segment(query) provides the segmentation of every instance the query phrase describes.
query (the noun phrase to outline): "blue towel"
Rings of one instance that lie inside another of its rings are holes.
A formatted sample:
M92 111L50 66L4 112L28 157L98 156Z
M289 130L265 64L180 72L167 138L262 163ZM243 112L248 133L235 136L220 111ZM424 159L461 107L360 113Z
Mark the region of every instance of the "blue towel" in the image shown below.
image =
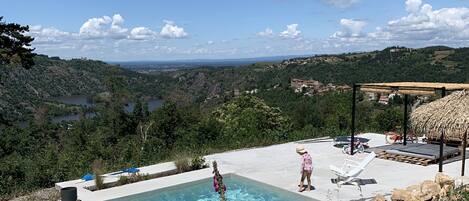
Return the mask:
M124 172L131 173L136 173L140 171L140 169L134 167L130 167L132 168L125 169Z
M85 174L82 178L82 180L87 181L93 180L94 178L94 176L92 174L89 173Z

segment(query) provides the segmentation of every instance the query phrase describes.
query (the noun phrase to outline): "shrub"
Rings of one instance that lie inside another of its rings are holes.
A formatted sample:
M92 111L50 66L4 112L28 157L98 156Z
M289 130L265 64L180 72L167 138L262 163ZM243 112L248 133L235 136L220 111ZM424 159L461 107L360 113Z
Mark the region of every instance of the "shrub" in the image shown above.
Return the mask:
M104 188L104 181L102 175L101 177L103 166L103 161L100 159L93 161L92 168L93 172L95 175L95 181L96 189L99 190Z
M124 185L130 183L130 181L128 177L126 176L120 176L117 182L117 186Z
M185 157L181 157L175 161L175 164L178 172L181 173L186 172L191 170L191 162L189 158Z
M129 183L133 183L146 180L151 179L151 176L148 174L143 174L135 173L137 174L133 174L129 176L129 181L130 179Z
M445 197L440 198L440 200L447 201L465 200L469 200L469 195L468 186L466 185L460 185L448 193L449 194Z
M104 183L103 177L99 174L101 174L101 172L95 172L95 181L96 189L98 190L103 189L105 188Z
M206 163L206 161L204 157L202 156L197 156L193 158L191 162L191 169L193 170L197 170L208 167Z
M151 179L150 175L146 174L142 174L136 173L137 174L132 174L128 176L121 176L118 181L117 184L117 186L121 185L130 184L128 183L133 183L146 180Z

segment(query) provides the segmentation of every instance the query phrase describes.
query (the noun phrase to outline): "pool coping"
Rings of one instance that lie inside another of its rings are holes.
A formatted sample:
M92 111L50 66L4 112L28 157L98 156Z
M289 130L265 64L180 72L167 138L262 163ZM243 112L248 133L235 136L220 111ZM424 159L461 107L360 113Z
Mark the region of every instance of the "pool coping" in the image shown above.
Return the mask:
M138 182L109 188L96 191L90 191L88 188L95 185L94 180L84 182L83 180L75 180L57 183L55 188L59 189L67 187L77 187L78 199L82 201L109 201L120 198L132 196L153 191L168 189L180 185L189 185L192 183L196 183L213 177L212 168L206 168L204 169L198 170L172 175ZM262 184L277 191L284 191L295 194L306 199L314 200L314 198L283 188L261 181L225 168L221 173L226 177L235 176L257 183ZM162 171L166 171L173 168L174 163L170 162L166 163L149 166L140 168L146 173L150 172L153 173L157 173ZM115 181L118 177L105 178L106 183ZM108 173L107 175L113 175L116 173Z
M238 174L233 172L230 172L222 174L224 178L237 178L245 181L254 185L261 185L265 187L274 192L281 193L289 193L297 197L301 197L302 199L307 200L316 201L316 199L294 192L266 183L257 180L244 176ZM169 190L173 190L179 186L183 186L194 185L201 183L203 183L208 179L210 179L214 176L212 175L209 176L202 179L195 180L179 184L171 185L166 186L168 187L156 188L153 190L148 191L141 193L115 198L106 201L117 201L120 199L128 197L137 196L143 194L154 192L157 193L163 191Z
M88 190L88 188L95 185L95 180L88 181L84 181L80 179L57 183L55 188L59 190L66 187L76 187L78 199L82 201L104 201L133 195L170 187L183 184L194 182L201 180L210 178L213 176L211 168L203 168L205 169L198 170L162 177L147 180L115 187L94 191ZM151 166L142 167L140 173L147 174L154 174L174 169L175 167L174 162L167 162L169 163L158 164ZM105 183L111 183L117 181L119 174L111 173L107 173L104 178ZM226 169L222 172L224 175L233 174L233 172Z
M97 193L106 189L95 191L87 190L91 187L95 186L95 180L86 181L79 179L76 180L74 180L57 183L55 185L55 189L59 190L66 187L76 187L77 191L78 199L83 201L92 200L96 200ZM167 163L162 163L148 166L140 167L140 173L143 174L149 174L149 175L161 173L169 171L176 170L176 166L175 166L174 162L165 162ZM117 182L120 176L127 176L127 173L117 172L111 172L113 173L104 174L103 177L105 184ZM117 187L112 187L108 189L116 188ZM129 184L125 185L122 186L131 185Z

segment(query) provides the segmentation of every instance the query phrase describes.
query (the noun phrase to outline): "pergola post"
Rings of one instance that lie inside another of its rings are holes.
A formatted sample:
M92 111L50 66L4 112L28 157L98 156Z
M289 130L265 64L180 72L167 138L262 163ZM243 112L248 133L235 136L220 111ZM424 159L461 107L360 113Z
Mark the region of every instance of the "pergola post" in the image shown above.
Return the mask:
M444 139L444 131L441 131L440 138L440 142L439 146L440 144L439 157L439 172L443 172L443 149L444 141L443 143ZM441 87L441 92L442 94L441 93L442 98L446 96L446 88L444 87L442 89Z
M462 163L461 176L464 176L465 170L465 162L466 154L467 138L467 129L464 134L463 144L462 149Z
M404 97L404 123L403 121L404 126L403 130L404 134L404 138L403 143L404 146L407 145L407 131L408 115L408 94L405 94Z
M355 134L355 125L356 101L356 96L357 86L354 82L352 92L352 107L351 132L350 152L351 156L352 155L354 154L354 150Z

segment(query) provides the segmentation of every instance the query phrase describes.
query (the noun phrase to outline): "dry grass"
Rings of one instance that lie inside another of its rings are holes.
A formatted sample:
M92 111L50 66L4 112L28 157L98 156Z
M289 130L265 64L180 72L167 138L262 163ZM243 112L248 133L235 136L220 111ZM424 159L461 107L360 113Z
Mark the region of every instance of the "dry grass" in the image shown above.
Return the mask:
M181 173L189 171L192 169L191 166L191 159L187 157L179 157L175 162L176 167L179 173Z
M56 201L60 199L60 192L54 188L50 188L46 189L43 189L32 193L28 195L12 199L12 201Z
M469 91L457 91L445 97L417 108L414 112L412 112L410 120L412 124L412 128L419 133L424 133L431 138L438 138L443 132L446 140L457 141L461 141L464 135L469 129Z
M104 181L103 177L101 176L102 174L104 165L103 160L99 159L97 160L95 160L92 165L92 169L95 176L95 185L98 190L101 189L105 188Z

